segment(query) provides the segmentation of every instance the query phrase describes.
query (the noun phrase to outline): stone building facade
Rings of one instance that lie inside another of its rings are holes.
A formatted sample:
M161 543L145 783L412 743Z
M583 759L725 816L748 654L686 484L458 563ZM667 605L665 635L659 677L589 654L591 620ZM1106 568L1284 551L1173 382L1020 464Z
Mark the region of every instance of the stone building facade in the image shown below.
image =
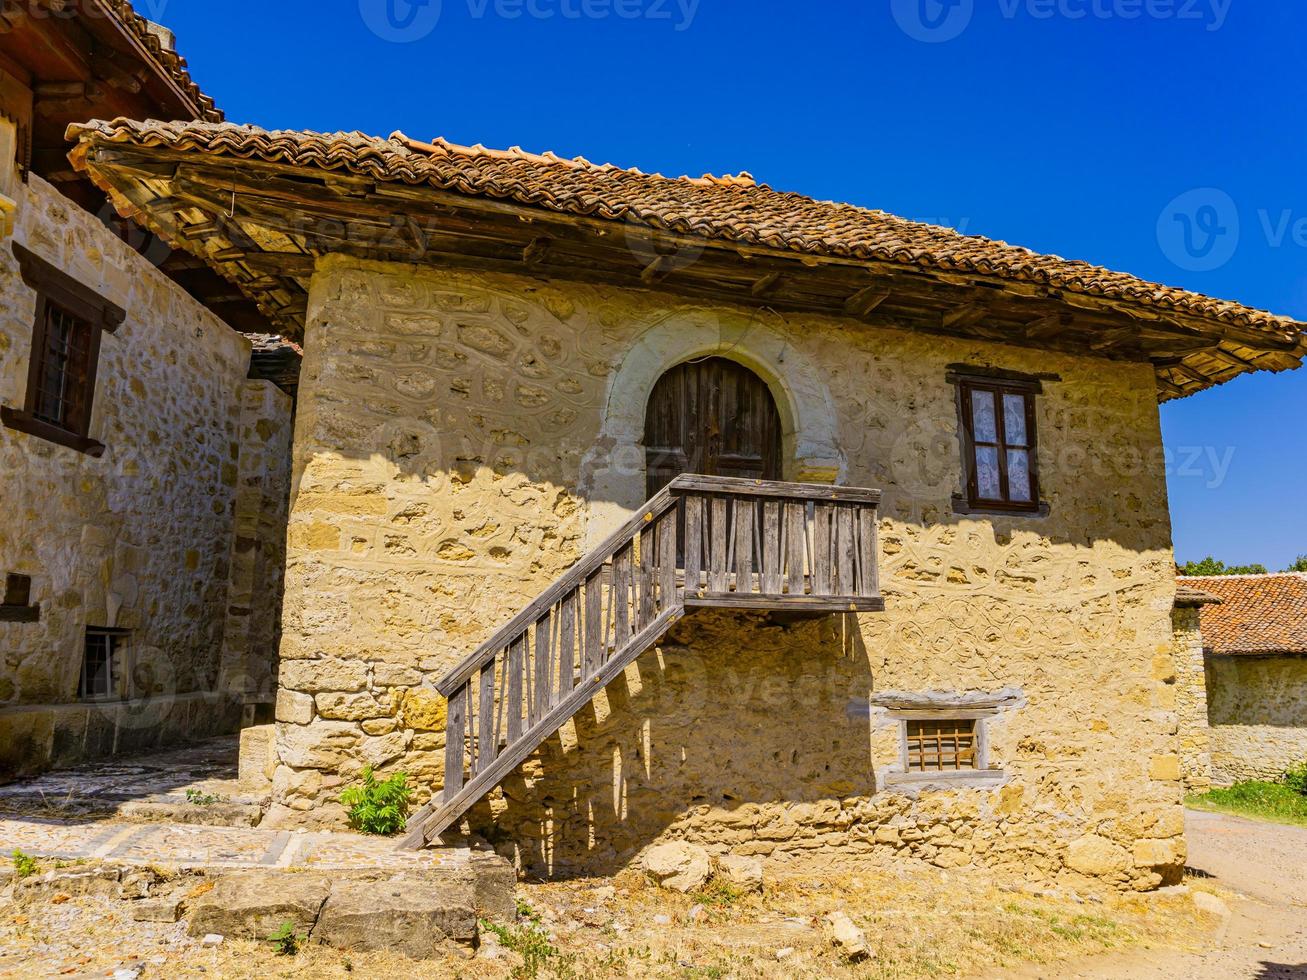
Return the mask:
M1211 784L1224 787L1245 780L1277 781L1288 768L1307 761L1307 574L1273 574L1181 579L1181 589L1200 589L1213 599L1201 606L1201 624L1191 619L1183 643L1191 650L1196 642L1203 655L1203 674L1186 677L1184 699L1205 705L1205 713L1181 717L1185 743L1209 742ZM1189 616L1198 617L1199 609L1192 609Z
M0 781L94 757L135 752L238 729L266 702L271 715L289 479L290 397L270 382L250 379L251 342L225 321L250 305L206 303L204 288L184 288L185 267L169 247L121 221L92 185L69 170L62 130L68 119L111 110L221 119L190 79L167 38L122 3L106 9L70 8L63 17L31 16L26 4L6 11L0 43L0 497L5 503L0 549ZM91 73L82 85L69 77L72 64ZM47 99L50 80L63 95Z
M778 495L806 483L881 490L875 556L884 610L799 615L713 610L687 616L600 686L524 759L457 815L532 872L557 875L616 871L657 841L674 837L788 866L914 863L985 868L1034 880L1146 890L1179 879L1184 864L1181 670L1171 619L1176 593L1157 402L1221 383L1249 367L1294 368L1307 350L1301 323L978 238L770 190L747 176L673 180L558 157L409 140L119 120L76 127L73 160L127 215L191 251L275 308L306 346L295 432L271 823L291 828L341 824L340 791L367 766L408 775L424 796L463 784L466 742L499 746L488 720L523 691L486 695L493 659L481 663L480 732L470 739L436 685L567 570L595 561L606 534L640 516L650 492L649 406L681 368L720 358L750 403L704 436L737 446L731 465L748 462L739 417L762 418L779 432L754 462ZM983 419L985 387L1005 389L1001 438ZM689 428L717 418L707 409L678 417ZM970 746L942 765L944 737ZM932 731L940 765L922 764ZM174 170L186 161L185 202Z
M633 358L655 349L652 376L686 358L725 352L770 377L795 446L811 445L840 482L883 488L883 581L887 613L782 627L742 615L706 614L687 621L603 694L472 818L473 829L510 842L526 866L550 873L612 870L667 835L782 862L836 863L902 854L947 867L977 864L1052 879L1068 869L1139 887L1173 877L1183 857L1176 689L1168 607L1172 588L1165 489L1159 471L1118 461L1153 457L1161 443L1148 369L1106 372L1098 361L850 326L815 316L782 322L736 309L688 305L676 298L497 277L437 273L331 257L321 264L313 282L295 457L274 814L285 826L341 822L338 793L364 763L406 772L423 788L443 782L444 700L423 687L536 594L643 499L642 448L605 439L617 402L647 399L649 389L618 390ZM1049 454L1074 454L1076 468L1046 467L1047 516L1036 520L957 517L950 501L961 481L954 394L944 375L956 361L1059 376L1040 401L1040 423ZM992 761L1002 775L943 793L892 788L900 754L898 722L875 698L889 691L1004 693L989 728Z
M289 469L290 398L267 381L248 381L250 344L112 233L103 223L35 176L15 185L16 229L0 246L0 404L22 406L27 385L37 293L24 282L10 243L18 242L126 311L122 326L101 341L91 434L106 447L99 458L0 426L4 495L13 519L0 528L0 573L30 578L34 621L0 622L0 774L16 775L100 755L136 751L241 727L245 693L270 697L271 641L278 602ZM88 628L120 632L121 675L113 696L92 702L79 694Z

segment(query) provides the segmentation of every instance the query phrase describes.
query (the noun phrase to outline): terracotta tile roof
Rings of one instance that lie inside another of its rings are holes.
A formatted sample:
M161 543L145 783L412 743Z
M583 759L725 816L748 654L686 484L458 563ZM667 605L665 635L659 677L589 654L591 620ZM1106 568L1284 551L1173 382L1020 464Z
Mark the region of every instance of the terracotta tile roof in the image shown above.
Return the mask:
M1289 341L1303 338L1303 325L1290 318L1150 282L1083 262L1039 254L1027 249L846 204L826 202L756 184L748 174L731 177L674 178L554 155L462 146L442 140L423 144L396 132L388 140L359 133L320 134L224 124L140 122L121 119L69 127L69 137L97 143L124 143L341 171L378 180L429 186L454 193L498 199L561 213L613 221L635 221L675 233L825 257L872 260L951 273L981 275L1090 295L1148 308L1162 315L1171 310L1269 332Z
M129 33L135 36L169 77L176 83L200 111L200 118L207 122L220 123L224 118L223 112L217 108L214 99L203 92L190 75L186 60L175 51L164 45L160 35L161 28L136 12L129 0L97 0L98 4Z
M1213 653L1233 655L1284 654L1307 654L1307 574L1284 573L1280 574L1179 578L1181 586L1197 588L1221 598L1220 604L1203 606L1201 617L1204 646Z

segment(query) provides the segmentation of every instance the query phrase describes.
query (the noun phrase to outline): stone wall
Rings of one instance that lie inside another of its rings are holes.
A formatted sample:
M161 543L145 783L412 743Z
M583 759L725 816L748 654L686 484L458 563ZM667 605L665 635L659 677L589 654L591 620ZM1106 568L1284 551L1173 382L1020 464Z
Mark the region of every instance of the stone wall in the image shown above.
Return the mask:
M1176 667L1176 690L1180 743L1181 772L1185 790L1191 793L1201 793L1210 788L1212 777L1211 738L1208 717L1208 703L1201 623L1201 608L1197 606L1177 606L1172 613L1174 654Z
M281 631L281 597L283 590L286 525L289 497L292 423L291 398L279 389L264 381L247 381L240 387L241 413L239 428L239 478L234 505L234 527L231 545L229 587L220 688L243 695L247 722L270 722L275 699L277 658Z
M853 325L845 321L703 307L665 295L373 264L333 256L321 261L313 283L295 448L278 717L279 756L272 821L294 826L341 822L338 792L366 764L407 772L425 793L442 782L444 703L430 683L534 596L643 496L643 459L631 417L649 394L630 385L676 363L631 365L631 359L717 353L744 361L772 385L786 427L787 475L881 488L884 614L784 626L748 616L698 614L636 663L471 815L471 825L531 869L548 874L614 871L660 838L690 838L715 850L763 854L776 864L923 861L946 867L981 866L1036 879L1148 888L1179 876L1184 854L1171 605L1175 585L1152 368ZM1055 375L1038 404L1045 518L958 517L951 502L961 483L954 390L944 377L955 362ZM886 691L1018 692L1020 706L988 721L993 779L944 791L889 785L900 761L898 725L874 700Z
M126 310L126 320L115 333L103 335L90 435L108 447L99 459L0 426L0 470L6 518L0 525L0 572L31 575L33 600L42 609L36 623L0 623L0 777L237 728L241 706L219 683L228 603L234 509L243 466L265 464L242 456L242 390L246 383L250 346L103 224L36 176L10 186L18 205L14 239ZM8 238L0 241L0 402L20 409L24 406L36 298L21 278ZM76 701L86 627L126 628L138 701L88 705ZM286 428L287 401L264 392L270 417ZM278 606L276 594L258 595L263 620Z
M1212 782L1223 787L1242 780L1277 780L1290 766L1307 761L1307 656L1275 656L1263 657L1208 655L1206 663L1208 714L1211 727Z

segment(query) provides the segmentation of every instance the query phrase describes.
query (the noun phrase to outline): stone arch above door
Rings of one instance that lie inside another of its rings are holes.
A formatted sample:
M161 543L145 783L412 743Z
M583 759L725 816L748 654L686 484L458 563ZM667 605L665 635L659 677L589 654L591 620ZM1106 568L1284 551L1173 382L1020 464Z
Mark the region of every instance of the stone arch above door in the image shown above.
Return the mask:
M790 481L836 483L845 475L846 463L837 439L836 415L829 391L811 361L774 327L758 319L696 311L672 316L647 329L633 343L610 378L600 439L582 462L581 489L590 502L587 542L593 546L645 501L645 411L653 388L666 371L685 361L708 356L722 356L738 362L758 375L771 391L783 428L783 478Z

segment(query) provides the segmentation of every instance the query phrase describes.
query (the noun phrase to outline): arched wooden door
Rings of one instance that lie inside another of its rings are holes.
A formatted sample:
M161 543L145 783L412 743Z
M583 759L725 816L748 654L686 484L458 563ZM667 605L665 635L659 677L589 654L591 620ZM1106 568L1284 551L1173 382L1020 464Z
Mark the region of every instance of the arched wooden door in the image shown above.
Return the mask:
M782 479L782 432L779 414L769 388L758 376L738 363L725 358L711 357L678 365L662 376L651 394L646 413L645 439L647 470L647 494L650 498L679 474L688 473L772 480Z

